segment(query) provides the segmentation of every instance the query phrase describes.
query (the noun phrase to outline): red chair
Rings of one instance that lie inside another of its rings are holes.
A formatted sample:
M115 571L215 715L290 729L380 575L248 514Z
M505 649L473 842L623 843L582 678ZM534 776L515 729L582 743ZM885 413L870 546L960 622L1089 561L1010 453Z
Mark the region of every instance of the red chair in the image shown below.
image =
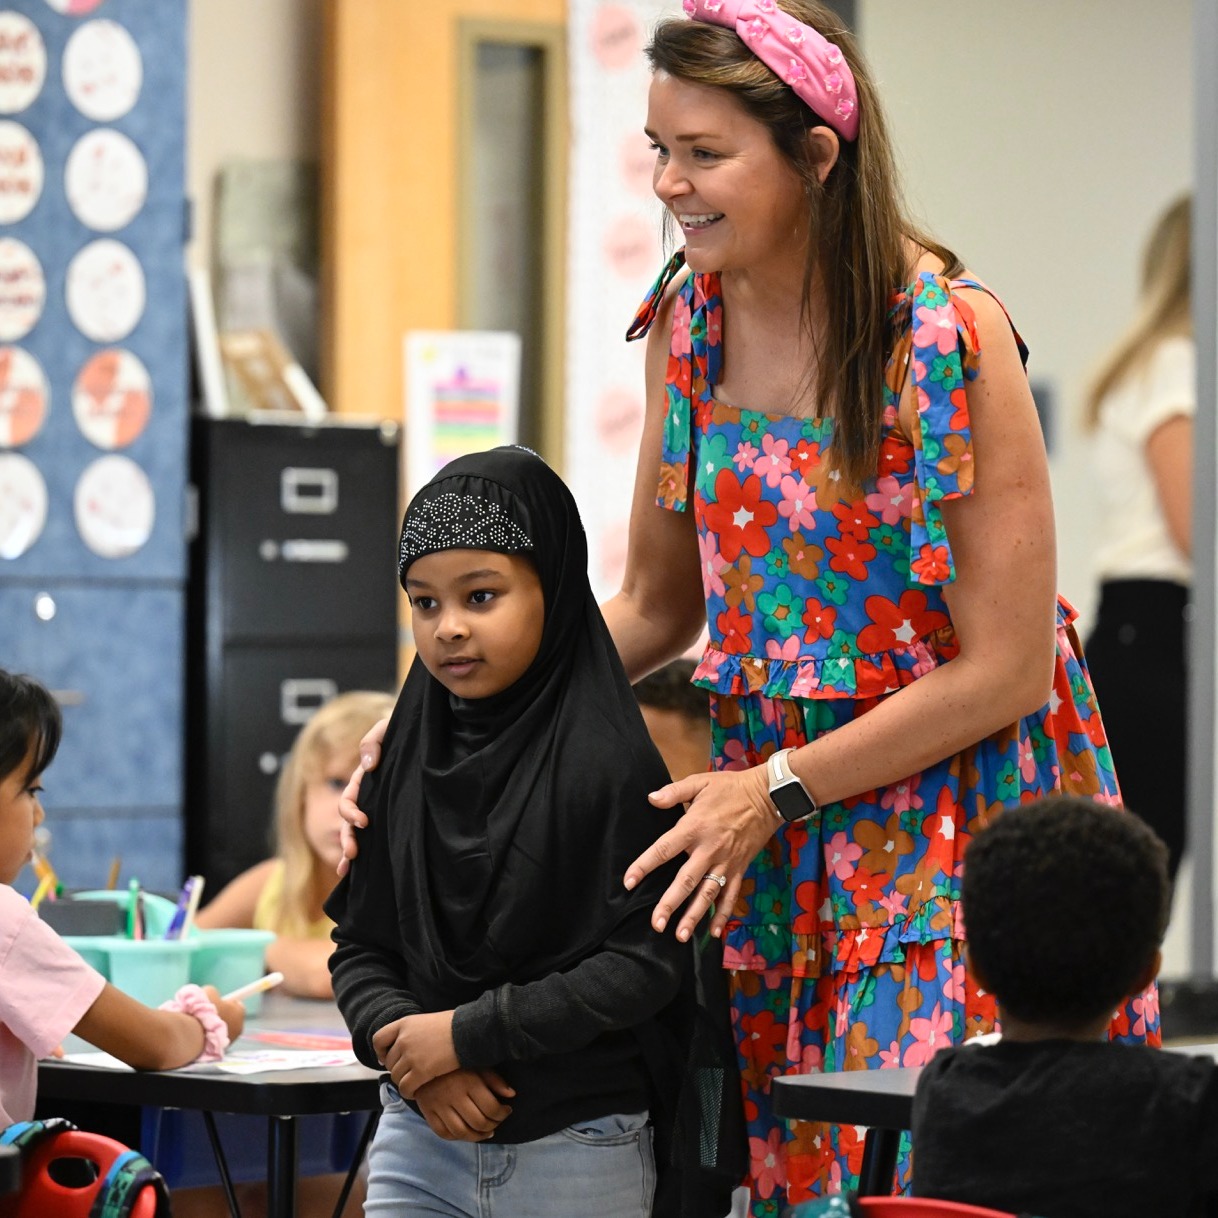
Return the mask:
M948 1201L941 1201L917 1197L872 1197L857 1199L856 1204L864 1218L1016 1218L1008 1212Z
M0 1199L0 1218L89 1218L95 1201L104 1190L122 1187L131 1197L129 1202L108 1212L128 1218L157 1218L159 1201L165 1200L163 1185L159 1195L155 1182L159 1179L142 1158L116 1140L75 1128L55 1132L22 1149L22 1187L18 1196ZM51 1165L58 1160L84 1160L92 1164L96 1172L95 1178L78 1188L62 1184L52 1176ZM122 1173L137 1163L152 1174L141 1182L133 1176L119 1184ZM166 1200L160 1214L169 1214Z

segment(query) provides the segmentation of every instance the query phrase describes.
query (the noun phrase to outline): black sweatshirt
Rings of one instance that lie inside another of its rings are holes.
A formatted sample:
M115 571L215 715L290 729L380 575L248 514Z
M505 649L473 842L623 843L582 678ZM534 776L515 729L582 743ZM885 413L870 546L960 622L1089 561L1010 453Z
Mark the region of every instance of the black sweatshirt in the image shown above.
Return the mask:
M493 1141L508 1143L530 1142L577 1122L617 1112L637 1112L648 1108L647 1079L639 1045L629 1029L648 1021L677 995L689 958L689 948L668 931L659 935L651 928L649 907L626 917L598 952L566 970L528 983L501 985L456 1008L452 1028L456 1056L465 1069L495 1068L518 1092L509 1102L513 1111L495 1131ZM386 1024L423 1010L413 995L402 957L384 947L345 939L335 931L336 949L330 961L336 999L350 1030L356 1055L366 1066L380 1068L371 1037Z

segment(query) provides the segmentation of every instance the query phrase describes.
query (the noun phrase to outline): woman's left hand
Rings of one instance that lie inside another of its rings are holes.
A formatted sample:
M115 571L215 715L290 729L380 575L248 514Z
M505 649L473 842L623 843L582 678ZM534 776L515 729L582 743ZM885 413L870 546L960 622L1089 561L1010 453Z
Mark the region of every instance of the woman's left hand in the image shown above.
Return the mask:
M629 866L623 881L631 889L647 874L684 851L690 855L653 911L652 926L662 932L675 910L688 900L676 931L678 939L687 941L710 906L716 906L710 934L720 938L739 894L745 870L761 848L774 835L780 823L769 798L764 765L745 770L695 774L671 783L650 795L651 803L665 809L687 802L689 806L682 818ZM711 875L727 879L722 887Z

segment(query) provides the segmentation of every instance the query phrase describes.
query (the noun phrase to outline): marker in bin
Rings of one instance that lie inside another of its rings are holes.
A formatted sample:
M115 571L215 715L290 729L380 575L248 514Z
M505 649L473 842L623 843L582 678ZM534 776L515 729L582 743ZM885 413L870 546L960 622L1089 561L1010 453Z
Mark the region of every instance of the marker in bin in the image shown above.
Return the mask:
M202 875L189 876L182 888L175 910L163 937L167 939L184 939L188 934L198 907L204 884Z
M273 988L282 983L284 979L282 972L272 972L256 980L238 988L222 996L224 1001L240 1001Z

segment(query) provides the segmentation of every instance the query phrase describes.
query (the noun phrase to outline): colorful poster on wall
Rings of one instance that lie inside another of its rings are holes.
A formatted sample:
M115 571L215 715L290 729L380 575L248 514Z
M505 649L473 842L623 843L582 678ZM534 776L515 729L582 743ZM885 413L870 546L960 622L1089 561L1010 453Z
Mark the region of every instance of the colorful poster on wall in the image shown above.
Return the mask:
M405 336L406 486L412 495L444 465L458 456L517 441L521 346L519 334L495 331L412 331Z

